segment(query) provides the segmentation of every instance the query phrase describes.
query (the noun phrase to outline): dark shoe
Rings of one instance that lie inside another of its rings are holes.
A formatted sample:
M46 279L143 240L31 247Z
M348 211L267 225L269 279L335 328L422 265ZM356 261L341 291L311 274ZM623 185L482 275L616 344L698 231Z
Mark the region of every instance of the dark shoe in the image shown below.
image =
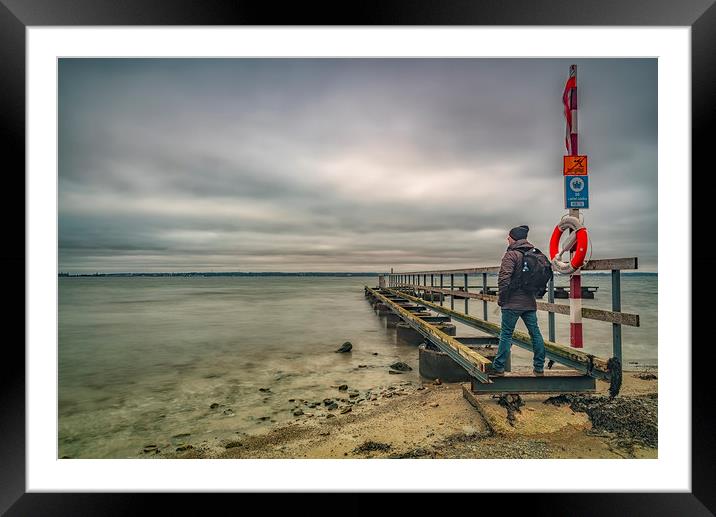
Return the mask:
M533 370L533 374L536 376L544 376L544 371L540 370L541 371L535 370Z
M504 376L505 374L505 372L503 371L494 370L490 375L491 376Z

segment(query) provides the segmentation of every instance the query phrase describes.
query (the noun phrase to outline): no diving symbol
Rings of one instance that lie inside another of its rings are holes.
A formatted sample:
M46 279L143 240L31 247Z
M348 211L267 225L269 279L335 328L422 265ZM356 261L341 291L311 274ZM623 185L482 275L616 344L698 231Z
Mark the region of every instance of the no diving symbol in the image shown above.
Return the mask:
M574 178L570 180L570 187L572 191L576 193L580 192L584 189L585 185L584 181L582 179L578 178Z

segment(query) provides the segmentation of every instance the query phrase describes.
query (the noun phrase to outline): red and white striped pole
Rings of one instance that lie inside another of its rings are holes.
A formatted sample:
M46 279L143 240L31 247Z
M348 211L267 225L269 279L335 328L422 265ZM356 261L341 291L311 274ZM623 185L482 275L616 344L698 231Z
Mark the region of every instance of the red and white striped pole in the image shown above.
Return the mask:
M582 317L582 303L581 280L580 270L576 270L570 277L570 345L574 348L583 348ZM568 100L569 114L567 128L567 145L569 154L573 156L578 155L577 88L577 65L572 64L570 68L568 83L569 87L566 93ZM579 219L580 213L580 209L570 209L570 215ZM570 258L574 254L570 251Z

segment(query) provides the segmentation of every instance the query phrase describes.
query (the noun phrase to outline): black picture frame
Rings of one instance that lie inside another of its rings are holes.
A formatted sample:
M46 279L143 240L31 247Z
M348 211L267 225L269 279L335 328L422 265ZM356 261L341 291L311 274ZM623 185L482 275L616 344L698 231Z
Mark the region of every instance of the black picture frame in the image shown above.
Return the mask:
M111 494L25 493L25 355L20 343L25 341L25 298L26 268L25 243L25 30L27 26L138 25L428 25L556 25L691 26L692 58L692 167L703 171L696 194L706 195L714 179L707 158L711 146L707 139L713 127L716 74L716 7L713 0L624 0L617 2L578 0L431 1L423 0L396 1L283 3L278 7L268 2L223 1L75 0L0 0L0 132L4 158L5 202L5 241L0 252L5 282L12 296L5 312L6 328L20 329L17 339L7 339L3 348L3 372L0 377L0 511L12 515L126 515L144 507L150 499L161 498L164 513L187 508L184 496L115 493ZM688 493L591 493L509 494L509 510L554 515L710 515L716 512L716 435L708 382L710 362L701 357L692 363L692 415L698 415L692 422L692 491ZM502 508L507 494L473 494L464 511L485 511L487 506ZM696 299L699 290L692 290L692 311L691 322L707 320L708 303ZM689 250L689 264L694 272L713 265L714 260L706 252L696 259ZM355 514L372 510L365 498L351 493L354 504L343 507ZM675 354L692 344L692 337L685 328L685 343L674 344ZM677 171L688 181L692 171ZM708 202L698 203L694 199L693 206L708 206ZM422 504L424 497L414 497L413 501ZM692 227L692 237L700 234Z

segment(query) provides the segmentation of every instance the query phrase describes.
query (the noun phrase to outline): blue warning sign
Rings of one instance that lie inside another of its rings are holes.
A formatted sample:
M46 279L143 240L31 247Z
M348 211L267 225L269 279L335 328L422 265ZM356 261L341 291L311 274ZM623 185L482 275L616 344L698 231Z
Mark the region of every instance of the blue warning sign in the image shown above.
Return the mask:
M570 209L585 209L589 208L588 183L588 176L581 175L579 176L565 176L565 208Z

